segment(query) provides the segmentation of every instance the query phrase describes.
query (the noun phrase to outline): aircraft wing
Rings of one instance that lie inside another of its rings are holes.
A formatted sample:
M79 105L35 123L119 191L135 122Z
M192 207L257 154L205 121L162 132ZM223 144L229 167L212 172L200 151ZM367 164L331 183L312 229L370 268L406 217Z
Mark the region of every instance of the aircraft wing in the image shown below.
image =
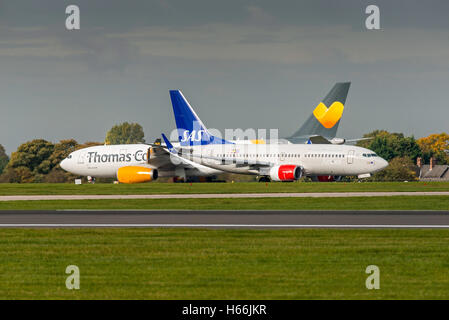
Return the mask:
M162 136L167 146L167 148L171 155L179 159L184 162L184 161L189 164L198 164L186 158L193 158L213 160L217 162L214 164L209 164L201 163L202 165L216 169L219 169L220 166L234 164L238 167L246 167L246 166L254 168L265 167L270 167L276 164L270 162L250 159L243 159L236 157L217 157L191 153L184 154L173 147L173 146L163 133Z
M173 154L169 151L167 147L160 144L148 144L152 147L151 154L156 154L154 155L158 156L152 159L150 154L149 164L156 167L160 170L168 171L175 170L176 167L181 166L185 168L191 168L189 169L197 168L199 165L182 157L175 160L172 158Z
M244 159L236 157L218 157L201 155L191 154L190 156L203 159L214 160L221 162L221 164L236 164L236 166L241 167L247 166L258 167L267 167L272 166L275 164L270 162L257 160L249 159Z
M359 141L361 141L373 139L373 137L364 138L350 139L338 138L334 138L330 140L327 138L319 135L315 135L309 137L306 143L309 144L346 144L344 143L352 144L356 143Z
M375 138L373 137L366 137L368 138L364 138L350 139L346 139L346 142L349 143L357 143L359 141L370 140Z

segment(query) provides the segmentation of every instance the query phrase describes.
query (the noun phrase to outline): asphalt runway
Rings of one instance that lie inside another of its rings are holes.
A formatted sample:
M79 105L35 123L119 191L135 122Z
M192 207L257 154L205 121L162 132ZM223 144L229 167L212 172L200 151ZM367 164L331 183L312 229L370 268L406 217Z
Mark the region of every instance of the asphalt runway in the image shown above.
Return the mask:
M205 199L210 198L268 198L313 197L373 197L396 196L449 196L449 191L437 191L433 192L339 192L317 193L246 193L224 194L161 194L139 195L20 195L0 196L0 201L25 201L48 200L99 200L122 199L186 199L193 198L197 199L201 198Z
M252 229L281 228L436 228L449 228L449 211L167 211L162 210L146 211L127 210L123 211L99 211L95 210L89 211L78 211L0 211L0 227L136 227L158 227L165 228L172 227L195 228L248 228Z

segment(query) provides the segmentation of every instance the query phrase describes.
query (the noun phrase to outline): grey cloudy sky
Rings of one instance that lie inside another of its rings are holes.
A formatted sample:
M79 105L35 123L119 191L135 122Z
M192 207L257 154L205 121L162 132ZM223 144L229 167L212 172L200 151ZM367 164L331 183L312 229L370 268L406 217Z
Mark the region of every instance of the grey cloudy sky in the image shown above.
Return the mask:
M303 122L336 81L352 81L338 136L353 138L375 129L385 129L418 137L449 130L449 1L378 1L296 1L206 1L145 0L140 1L56 0L0 0L0 141L10 154L21 143L36 138L44 138L55 142L61 139L74 138L80 142L103 141L106 132L112 125L125 121L138 121L144 128L148 142L175 128L168 89L181 89L208 127L220 129L231 128L280 128L280 135L290 135ZM370 3L380 6L382 31L365 30L365 9ZM81 9L81 31L65 30L65 7L76 3Z

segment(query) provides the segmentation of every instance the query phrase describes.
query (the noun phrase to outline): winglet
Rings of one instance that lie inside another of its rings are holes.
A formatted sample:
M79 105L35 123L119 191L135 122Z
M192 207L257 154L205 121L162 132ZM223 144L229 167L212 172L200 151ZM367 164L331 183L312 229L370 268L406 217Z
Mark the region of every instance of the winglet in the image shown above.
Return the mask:
M164 141L168 149L171 153L176 153L176 149L174 147L165 135L163 132L162 134L161 134Z

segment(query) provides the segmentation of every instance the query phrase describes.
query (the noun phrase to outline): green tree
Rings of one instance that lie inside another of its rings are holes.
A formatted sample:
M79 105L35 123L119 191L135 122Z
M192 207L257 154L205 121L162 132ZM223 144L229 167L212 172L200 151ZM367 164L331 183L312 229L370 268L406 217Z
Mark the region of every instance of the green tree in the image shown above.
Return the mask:
M0 174L1 174L8 163L9 162L9 158L5 151L4 147L0 144Z
M21 167L13 168L9 167L5 168L5 169L3 173L0 177L0 182L3 183L26 183L35 182L35 176L30 170L30 169L26 167L20 166Z
M114 126L107 132L105 142L107 144L128 144L143 143L145 142L144 138L144 134L142 126L137 123L131 123L125 122Z
M43 177L43 181L51 183L60 183L67 182L74 179L76 177L70 173L63 170L60 166L60 162L64 159L71 153L77 149L79 145L76 140L72 139L68 139L66 140L62 140L58 143L54 145L54 149L53 152L48 159L51 169L48 174Z
M52 169L52 165L49 159L54 150L54 146L52 143L42 139L37 139L23 144L18 147L17 151L13 152L6 169L13 169L16 173L20 175L19 182L37 182L42 180L42 175L49 173ZM31 173L31 179L29 176Z
M427 137L424 137L417 140L417 142L421 149L424 163L428 163L431 157L435 158L439 164L449 164L449 154L445 152L449 149L449 135L444 132L439 134L432 134Z
M73 139L68 139L66 140L62 140L58 143L54 145L54 149L48 160L50 161L50 164L52 168L60 168L59 166L60 162L64 159L71 153L77 149L78 145L77 141Z
M381 171L373 175L371 179L373 181L412 181L417 180L417 168L413 161L408 157L396 157L389 162L389 166Z
M85 144L80 144L76 146L75 150L78 150L83 149L89 147L102 145L105 143L98 142L94 142L90 141L88 142L83 143Z
M414 161L422 154L421 150L413 136L409 137L405 137L402 133L390 133L384 130L377 130L362 136L365 138L373 138L368 140L359 141L357 145L374 151L380 156L388 161L389 161L397 157L406 157Z

